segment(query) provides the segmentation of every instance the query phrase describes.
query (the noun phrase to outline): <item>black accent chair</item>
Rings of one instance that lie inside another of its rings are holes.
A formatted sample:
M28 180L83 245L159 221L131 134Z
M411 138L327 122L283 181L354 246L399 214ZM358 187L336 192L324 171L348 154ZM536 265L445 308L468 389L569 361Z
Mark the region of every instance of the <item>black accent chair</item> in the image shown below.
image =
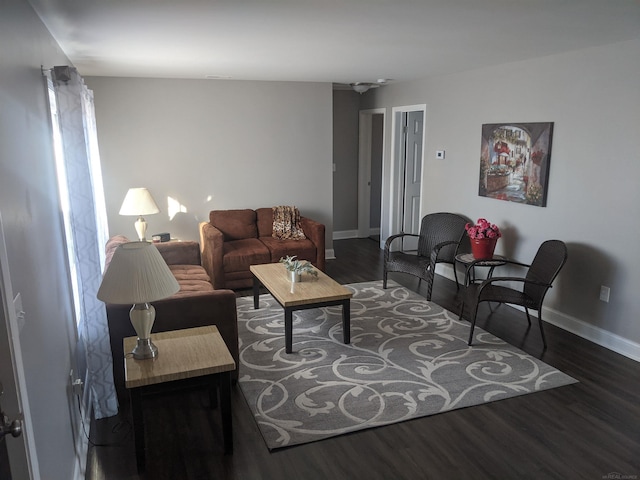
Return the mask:
M435 268L437 263L447 263L453 265L456 284L459 285L455 265L455 257L465 234L465 225L469 222L468 218L452 213L441 212L426 215L422 220L419 235L403 233L390 236L385 242L384 253L383 288L387 289L387 278L389 272L399 272L413 275L419 278L419 285L423 279L427 281L427 301L431 300ZM409 237L418 237L418 243L417 252L391 251L392 243Z
M540 329L545 350L547 346L541 316L541 310L545 295L568 258L567 249L565 243L559 240L549 240L542 243L530 265L525 264L512 260L505 260L505 264L509 264L529 268L525 277L495 277L489 278L479 283L472 283L466 289L464 301L461 308L459 317L461 320L466 304L472 313L470 334L468 344L472 344L474 329L476 321L478 306L481 302L492 302L513 304L524 307L529 325L531 327L531 319L529 313L529 309L537 310ZM499 284L505 282L517 282L522 285L521 289L510 288ZM474 268L472 263L469 268Z

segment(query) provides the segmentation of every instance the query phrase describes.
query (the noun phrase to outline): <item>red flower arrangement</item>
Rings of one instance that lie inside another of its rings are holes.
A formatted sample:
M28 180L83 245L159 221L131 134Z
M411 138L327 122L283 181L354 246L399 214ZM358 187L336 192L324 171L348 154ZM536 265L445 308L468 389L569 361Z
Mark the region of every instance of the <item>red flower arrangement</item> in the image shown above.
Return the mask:
M485 239L483 238L497 239L501 237L501 233L498 226L489 222L483 218L479 218L475 225L468 223L466 224L465 229L468 235L472 239Z

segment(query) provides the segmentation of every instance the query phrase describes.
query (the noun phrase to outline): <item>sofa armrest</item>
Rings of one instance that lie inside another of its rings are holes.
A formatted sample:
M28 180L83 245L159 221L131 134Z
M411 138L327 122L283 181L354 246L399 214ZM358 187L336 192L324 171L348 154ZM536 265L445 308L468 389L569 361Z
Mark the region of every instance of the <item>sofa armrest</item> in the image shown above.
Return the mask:
M306 237L312 241L316 247L316 253L317 257L315 262L311 262L321 271L325 271L325 225L309 218L301 216L300 220L300 224Z
M192 241L173 241L171 242L154 243L160 253L168 265L201 265L201 261L200 248L198 242Z
M224 274L223 255L224 251L224 236L221 231L208 222L203 222L199 223L200 237L201 264L209 276L214 289L219 289L224 288L225 283Z

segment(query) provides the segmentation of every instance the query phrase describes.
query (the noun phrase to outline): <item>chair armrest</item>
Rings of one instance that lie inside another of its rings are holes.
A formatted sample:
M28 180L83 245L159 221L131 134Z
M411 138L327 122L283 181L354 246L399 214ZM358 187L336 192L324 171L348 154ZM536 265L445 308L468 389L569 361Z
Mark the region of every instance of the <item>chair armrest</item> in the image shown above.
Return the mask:
M326 257L325 252L325 225L308 217L300 216L300 225L305 235L316 247L316 261L312 262L319 270L324 271L326 263L325 258Z
M394 241L403 237L414 237L419 238L419 235L414 234L402 233L398 233L400 234L395 234L388 237L385 242L384 249L384 263L387 263L389 260L390 249L392 244Z
M431 252L431 258L436 260L439 255L441 250L445 247L451 245L457 245L460 243L457 241L450 240L450 241L441 242L434 247Z
M458 245L460 242L451 240L449 241L441 242L435 246L432 250L430 254L430 267L433 273L435 271L435 267L441 250L445 247L451 245ZM454 254L455 256L455 251Z
M552 284L522 277L490 277L492 278L485 279L479 286L477 291L480 296L482 289L491 284L499 282L516 282L524 284L529 284L548 288L552 288Z
M209 276L214 289L218 290L224 287L225 283L223 259L224 247L224 236L221 231L208 222L201 222L199 225L200 235L201 263L203 267Z
M392 243L396 240L403 237L414 237L419 238L419 235L415 234L401 233L390 236L386 239L384 247L385 251L389 250Z

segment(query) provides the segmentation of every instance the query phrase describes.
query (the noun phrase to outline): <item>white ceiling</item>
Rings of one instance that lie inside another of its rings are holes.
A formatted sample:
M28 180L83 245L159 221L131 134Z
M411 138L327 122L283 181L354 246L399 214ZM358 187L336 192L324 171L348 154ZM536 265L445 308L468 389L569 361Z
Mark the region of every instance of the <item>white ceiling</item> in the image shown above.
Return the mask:
M359 81L368 82L383 78L401 81L504 63L627 40L640 37L640 0L29 0L63 50L83 75L186 78L204 78L209 75L235 79L334 82L347 83Z

